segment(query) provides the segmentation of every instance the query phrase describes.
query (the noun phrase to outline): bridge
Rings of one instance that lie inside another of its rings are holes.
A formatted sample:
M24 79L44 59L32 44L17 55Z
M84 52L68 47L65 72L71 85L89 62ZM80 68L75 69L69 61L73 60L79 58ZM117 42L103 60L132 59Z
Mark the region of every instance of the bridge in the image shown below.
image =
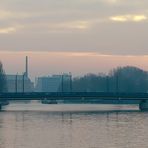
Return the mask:
M139 106L140 110L144 111L148 111L148 93L121 93L95 92L26 92L22 93L0 93L0 109L2 105L1 101L2 102L6 101L4 100L11 101L30 100L42 100L46 99L51 100L61 101L65 102L66 101L70 103L77 101L83 103L95 103L118 104L131 104L129 103L135 104L139 104Z

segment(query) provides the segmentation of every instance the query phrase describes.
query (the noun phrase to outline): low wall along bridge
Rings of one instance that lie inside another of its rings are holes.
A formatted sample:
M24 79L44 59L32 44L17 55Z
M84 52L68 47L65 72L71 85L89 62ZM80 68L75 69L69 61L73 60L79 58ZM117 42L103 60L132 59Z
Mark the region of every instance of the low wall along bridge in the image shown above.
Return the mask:
M99 92L33 92L29 93L26 92L22 93L0 93L0 110L2 106L4 101L11 101L30 100L42 100L47 99L53 101L59 101L65 103L73 103L75 102L80 103L84 103L103 104L139 104L139 109L143 111L148 111L148 93L117 93Z

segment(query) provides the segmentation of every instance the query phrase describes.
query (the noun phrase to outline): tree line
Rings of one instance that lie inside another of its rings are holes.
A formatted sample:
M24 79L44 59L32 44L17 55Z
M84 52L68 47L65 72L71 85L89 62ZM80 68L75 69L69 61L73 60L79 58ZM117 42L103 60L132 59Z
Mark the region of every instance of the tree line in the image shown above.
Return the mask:
M83 76L79 77L75 77L73 80L73 91L76 92L145 92L143 93L148 92L148 72L136 67L131 66L128 66L124 67L119 67L110 71L108 74L104 74L102 73L95 75L97 74L87 74Z

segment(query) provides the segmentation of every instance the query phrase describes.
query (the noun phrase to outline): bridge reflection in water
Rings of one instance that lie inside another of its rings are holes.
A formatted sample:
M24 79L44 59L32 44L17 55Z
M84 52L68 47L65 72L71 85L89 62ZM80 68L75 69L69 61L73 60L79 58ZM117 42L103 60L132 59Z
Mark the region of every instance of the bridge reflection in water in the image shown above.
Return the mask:
M143 111L148 111L148 93L116 93L98 92L49 92L33 92L29 93L25 92L26 93L0 93L0 98L1 102L3 102L6 100L9 101L15 101L26 100L45 100L43 99L53 100L58 102L59 101L65 103L91 103L102 104L100 103L107 104L139 104L139 109ZM0 109L3 104L1 103L0 104Z

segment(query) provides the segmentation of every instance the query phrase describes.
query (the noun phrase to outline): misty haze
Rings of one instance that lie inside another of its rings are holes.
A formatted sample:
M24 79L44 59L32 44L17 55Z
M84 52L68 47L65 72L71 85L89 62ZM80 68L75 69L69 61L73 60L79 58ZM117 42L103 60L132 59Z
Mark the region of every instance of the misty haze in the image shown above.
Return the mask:
M148 144L147 140L148 134L147 130L148 114L148 49L147 43L148 33L148 1L144 0L74 0L65 0L61 1L55 0L45 0L41 1L31 0L1 0L0 5L0 148L147 148Z

